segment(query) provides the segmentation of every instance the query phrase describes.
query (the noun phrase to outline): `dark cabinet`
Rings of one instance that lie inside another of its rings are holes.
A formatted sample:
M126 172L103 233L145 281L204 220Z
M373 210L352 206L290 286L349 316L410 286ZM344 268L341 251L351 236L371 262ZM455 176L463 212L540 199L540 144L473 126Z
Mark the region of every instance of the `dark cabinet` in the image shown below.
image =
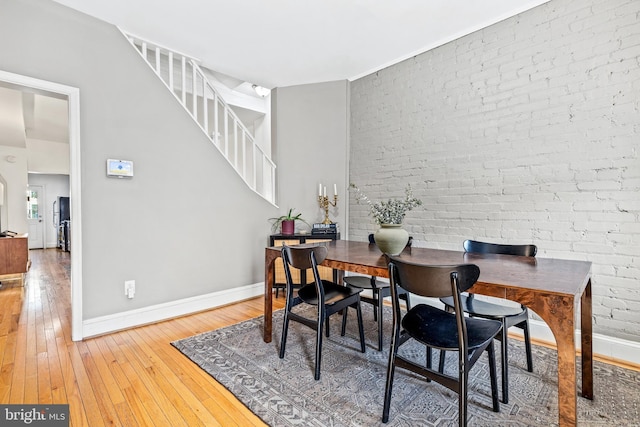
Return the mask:
M24 285L24 273L26 273L29 265L28 238L27 233L13 237L0 237L0 276L9 275L20 275L21 285Z

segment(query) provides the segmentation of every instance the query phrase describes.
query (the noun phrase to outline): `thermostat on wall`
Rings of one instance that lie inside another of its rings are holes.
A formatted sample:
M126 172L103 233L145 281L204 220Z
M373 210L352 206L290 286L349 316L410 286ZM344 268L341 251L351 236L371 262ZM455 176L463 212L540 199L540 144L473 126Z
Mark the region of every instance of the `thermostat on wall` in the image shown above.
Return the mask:
M107 176L123 178L124 177L133 177L133 162L131 161L125 160L107 159Z

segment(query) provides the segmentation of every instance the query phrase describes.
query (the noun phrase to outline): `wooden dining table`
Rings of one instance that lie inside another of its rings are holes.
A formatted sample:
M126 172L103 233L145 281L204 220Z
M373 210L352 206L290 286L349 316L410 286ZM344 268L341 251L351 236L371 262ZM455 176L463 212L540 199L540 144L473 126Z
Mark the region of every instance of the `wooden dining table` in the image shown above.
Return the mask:
M577 384L576 359L579 348L581 353L582 396L593 400L592 306L591 281L591 262L583 261L490 254L478 254L436 249L409 247L399 256L410 261L434 265L454 265L466 263L476 264L480 269L480 277L470 292L509 299L520 303L532 310L544 320L555 337L558 357L558 409L560 426L577 426ZM322 265L338 270L342 274L346 271L388 278L387 260L377 247L368 243L344 240L322 243L328 247L328 254ZM274 264L281 255L281 247L267 247L265 251L265 279L263 340L269 343L272 339L272 327ZM577 346L576 335L579 315L580 347Z

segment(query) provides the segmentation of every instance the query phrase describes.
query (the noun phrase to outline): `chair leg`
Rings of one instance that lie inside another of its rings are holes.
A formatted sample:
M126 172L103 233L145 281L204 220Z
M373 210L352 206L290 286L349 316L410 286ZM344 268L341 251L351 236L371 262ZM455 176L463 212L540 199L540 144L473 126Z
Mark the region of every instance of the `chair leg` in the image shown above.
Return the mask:
M491 390L493 409L494 412L499 412L499 406L497 386L496 371L495 357L495 353L492 341L487 348L487 353L489 360L490 379L491 385Z
M358 303L354 305L357 311L357 317L359 333L361 346L361 352L364 353L366 352L365 339L364 335L363 320L362 315L361 304L358 300Z
M380 295L378 290L375 288L373 288L372 291L372 298L374 301L378 301L378 305L380 300L379 295ZM375 306L374 305L373 310L374 321L378 321L378 313L377 306Z
M283 326L281 340L279 356L280 359L284 358L285 352L286 343L288 331L289 322L289 318L287 309L285 309L285 311L283 321Z
M411 308L410 297L409 293L406 293L402 295L401 294L400 298L405 300L406 304L406 308L408 312Z
M459 393L458 397L459 401L459 427L467 427L467 408L468 386L468 368L467 363L463 363L460 359L459 368L458 378L459 384ZM468 355L465 355L460 356L468 359Z
M394 338L392 344L392 348L390 352L388 365L387 372L387 376L385 388L385 394L384 398L383 409L382 422L387 423L389 419L389 415L391 399L393 384L395 369L395 360L398 348Z
M377 301L378 323L378 351L382 351L383 343L383 298L381 297L381 293L378 292L376 301Z
M439 366L438 369L440 373L443 373L444 371L445 361L446 351L442 350L440 350Z
M529 319L522 323L522 327L524 334L525 346L527 362L527 368L528 372L533 372L533 370L531 344L529 329Z
M440 350L440 354L438 372L443 373L444 371L445 361L445 357L446 353L444 350ZM449 313L453 313L454 309L450 307L445 307L445 310Z
M322 354L321 349L322 351L323 333L323 324L325 320L323 315L319 320L317 325L316 344L316 354L314 378L316 380L320 380L321 358Z
M502 403L508 403L508 353L507 330L506 323L503 319L503 324L501 334L501 351L502 373L502 397L503 395Z
M429 369L433 368L432 367L432 348L428 346L426 346L426 367ZM431 380L429 377L425 377L426 381L427 382L431 382Z
M280 350L279 354L279 358L284 358L285 352L286 342L288 333L289 321L289 314L291 311L293 302L292 301L291 296L289 292L285 292L285 299L286 297L284 312L283 321L283 325Z
M341 332L341 336L344 336L346 332L346 328L348 313L348 309L344 309L342 312L342 321Z

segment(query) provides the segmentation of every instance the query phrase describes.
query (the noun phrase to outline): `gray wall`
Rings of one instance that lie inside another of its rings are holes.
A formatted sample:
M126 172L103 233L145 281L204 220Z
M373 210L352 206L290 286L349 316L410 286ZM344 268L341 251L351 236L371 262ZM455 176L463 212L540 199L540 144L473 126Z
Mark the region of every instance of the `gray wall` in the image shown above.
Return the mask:
M25 148L6 146L0 146L0 180L4 185L4 197L3 204L0 208L0 213L1 219L0 224L2 231L7 230L14 231L18 233L24 233L28 232L28 224L26 212L25 197L28 182L27 165L27 151ZM7 161L8 156L12 156L12 161Z
M37 0L0 0L0 69L80 88L82 180L84 318L89 319L263 281L264 246L270 231L267 219L277 214L278 210L256 195L246 186L191 120L115 27L71 10L51 1ZM130 180L109 179L105 175L105 161L108 157L135 161L135 177ZM130 301L124 296L123 281L136 279L136 297Z
M310 224L323 218L317 202L317 182L323 182L331 193L334 183L338 185L341 200L339 206L330 210L332 219L345 224L346 151L348 132L348 83L344 81L277 89L273 97L274 122L273 139L277 176L279 208L275 208L250 191L142 60L115 27L49 1L41 0L0 0L0 69L80 88L81 120L84 318L89 319L260 282L264 279L264 248L271 230L267 218L277 216L294 206ZM134 160L135 176L131 181L105 178L105 162L107 158ZM123 281L136 279L136 298L130 301L124 296Z
M593 292L594 332L640 342L640 162L638 158L640 123L640 2L627 0L553 1L351 83L351 147L350 180L358 184L372 199L402 194L403 187L410 182L425 206L407 214L406 226L421 245L461 250L463 240L470 237L494 242L537 243L540 256L589 260L593 262ZM364 205L357 205L352 195L349 221L353 238L363 240L374 227Z
M275 106L272 110L276 123L273 130L275 154L278 160L278 175L279 185L277 197L282 213L291 208L296 208L309 223L320 222L324 217L324 211L320 209L317 198L319 182L327 187L327 194L332 200L333 194L333 185L336 184L338 189L338 200L337 207L330 207L329 214L331 220L339 223L341 231L345 234L346 216L346 155L348 135L348 94L349 86L347 80L323 83L279 88L273 94ZM310 227L300 223L301 229Z

